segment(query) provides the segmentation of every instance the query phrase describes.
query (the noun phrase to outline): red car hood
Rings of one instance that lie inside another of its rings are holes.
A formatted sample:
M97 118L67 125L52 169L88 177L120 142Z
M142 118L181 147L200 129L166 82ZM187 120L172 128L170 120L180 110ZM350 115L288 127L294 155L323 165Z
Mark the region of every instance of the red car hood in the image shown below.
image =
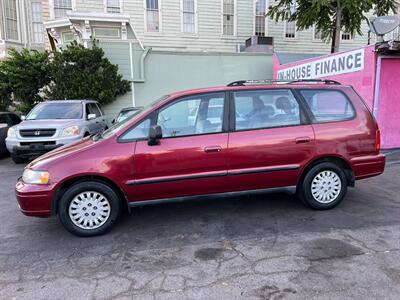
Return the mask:
M30 163L26 167L29 168L39 170L42 166L60 158L68 156L79 151L81 151L89 147L95 143L90 137L84 139L74 143L60 147L41 156Z

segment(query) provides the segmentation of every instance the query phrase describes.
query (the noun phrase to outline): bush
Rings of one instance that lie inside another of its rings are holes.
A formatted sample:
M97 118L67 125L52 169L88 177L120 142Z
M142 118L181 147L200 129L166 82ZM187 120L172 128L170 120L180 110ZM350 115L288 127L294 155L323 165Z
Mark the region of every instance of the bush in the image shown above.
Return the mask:
M26 113L37 103L47 99L94 99L103 104L111 103L118 96L130 91L130 82L122 79L122 75L118 74L118 66L113 64L104 56L104 52L94 40L91 48L86 48L74 41L64 49L50 53L24 49L19 52L14 49L10 49L8 58L0 64L0 110L6 110L13 101L13 105L22 113Z
M8 108L12 98L14 102L23 104L24 108L29 110L34 104L43 100L39 93L42 88L50 82L49 53L47 52L40 52L36 50L32 50L24 49L19 52L15 49L9 49L9 58L0 63L0 100L1 106Z
M122 75L118 74L118 66L111 64L109 60L104 57L104 51L97 46L96 42L93 42L92 48L85 48L83 45L73 42L60 52L54 52L54 56L51 64L51 77L52 81L46 90L46 97L54 99L94 99L103 104L108 104L115 100L117 96L130 91L130 82L122 79Z

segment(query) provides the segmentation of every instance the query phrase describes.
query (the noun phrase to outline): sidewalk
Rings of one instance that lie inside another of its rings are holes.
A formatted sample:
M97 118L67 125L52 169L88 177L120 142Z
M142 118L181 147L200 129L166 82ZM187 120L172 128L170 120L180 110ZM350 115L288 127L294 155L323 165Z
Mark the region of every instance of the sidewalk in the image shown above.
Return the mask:
M386 162L388 165L395 164L400 164L400 149L399 148L395 149L381 150L382 153L385 154L386 158Z

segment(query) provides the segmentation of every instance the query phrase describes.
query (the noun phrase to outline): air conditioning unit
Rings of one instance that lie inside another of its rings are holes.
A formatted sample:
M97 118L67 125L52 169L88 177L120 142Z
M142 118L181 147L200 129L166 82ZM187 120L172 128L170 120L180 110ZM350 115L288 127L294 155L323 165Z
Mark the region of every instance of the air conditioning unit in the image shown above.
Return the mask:
M274 47L274 41L273 37L256 36L252 36L248 39L247 39L245 43L246 47L244 51L245 52L254 52L269 53L273 53Z

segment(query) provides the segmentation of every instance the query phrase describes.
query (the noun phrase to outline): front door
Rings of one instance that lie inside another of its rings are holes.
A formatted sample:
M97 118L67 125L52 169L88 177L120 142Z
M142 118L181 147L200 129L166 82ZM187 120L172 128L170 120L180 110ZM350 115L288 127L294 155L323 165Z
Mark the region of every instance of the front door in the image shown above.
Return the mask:
M228 154L228 171L229 185L238 190L246 190L293 186L297 184L300 167L314 155L314 132L302 107L289 89L273 89L269 90L236 91L232 94L232 106L236 116L230 127L234 127L229 137Z
M137 141L134 159L134 177L129 183L129 201L135 201L159 199L223 192L226 188L227 163L226 158L228 135L226 128L225 92L203 94L177 99L167 104L158 110L152 122L162 127L163 136L158 145L149 146L146 140Z

